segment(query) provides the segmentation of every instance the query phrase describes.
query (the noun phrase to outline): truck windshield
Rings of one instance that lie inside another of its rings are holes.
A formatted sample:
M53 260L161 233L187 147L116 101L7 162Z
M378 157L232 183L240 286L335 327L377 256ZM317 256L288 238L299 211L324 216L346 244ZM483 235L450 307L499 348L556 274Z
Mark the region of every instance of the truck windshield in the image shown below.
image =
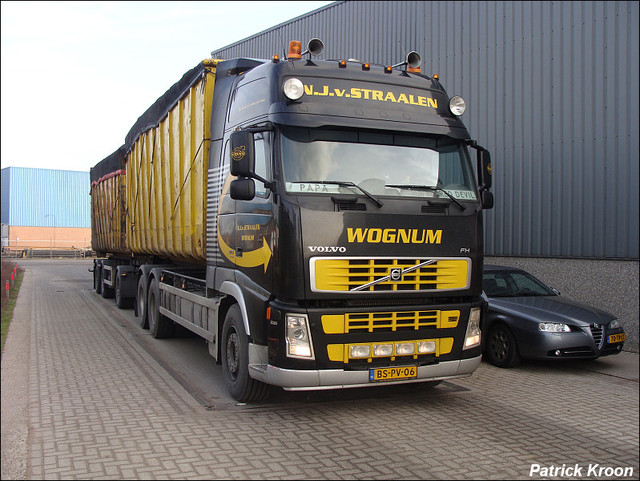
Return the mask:
M352 183L375 196L430 197L452 198L458 201L476 201L475 184L464 145L461 141L445 137L421 136L286 127L281 132L281 156L286 190L291 193L314 193L318 194L359 193L357 187L347 185Z

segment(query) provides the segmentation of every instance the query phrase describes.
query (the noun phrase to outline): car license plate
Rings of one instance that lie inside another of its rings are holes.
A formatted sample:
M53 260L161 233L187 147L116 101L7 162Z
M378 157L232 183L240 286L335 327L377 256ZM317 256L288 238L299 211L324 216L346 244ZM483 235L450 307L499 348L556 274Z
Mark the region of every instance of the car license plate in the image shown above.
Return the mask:
M399 367L376 368L369 370L369 378L370 382L388 381L405 379L409 379L417 377L417 366L397 366Z
M621 334L617 334L609 335L609 341L607 341L611 344L625 341L625 333L619 333Z

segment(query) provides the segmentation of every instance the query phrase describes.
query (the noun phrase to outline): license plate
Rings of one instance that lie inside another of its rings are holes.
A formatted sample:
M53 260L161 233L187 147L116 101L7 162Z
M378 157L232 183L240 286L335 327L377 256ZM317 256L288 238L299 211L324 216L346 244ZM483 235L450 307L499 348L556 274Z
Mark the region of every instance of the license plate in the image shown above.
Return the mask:
M401 366L397 367L377 368L369 370L369 378L370 382L389 381L394 380L409 379L417 377L417 366Z
M611 344L625 341L625 333L619 333L621 334L617 334L609 335L609 341L607 341Z

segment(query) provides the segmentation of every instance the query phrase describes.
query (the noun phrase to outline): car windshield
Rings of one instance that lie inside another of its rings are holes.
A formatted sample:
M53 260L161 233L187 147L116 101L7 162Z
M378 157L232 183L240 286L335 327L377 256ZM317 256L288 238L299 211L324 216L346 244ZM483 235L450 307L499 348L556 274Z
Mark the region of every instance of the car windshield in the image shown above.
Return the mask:
M293 193L337 194L342 193L351 194L365 191L375 196L447 198L456 201L476 201L475 182L463 142L444 137L395 135L391 134L285 127L282 132L281 145L283 172L286 191Z
M503 270L490 270L483 273L483 289L488 297L509 297L532 296L553 296L557 295L554 291L530 274L523 271Z

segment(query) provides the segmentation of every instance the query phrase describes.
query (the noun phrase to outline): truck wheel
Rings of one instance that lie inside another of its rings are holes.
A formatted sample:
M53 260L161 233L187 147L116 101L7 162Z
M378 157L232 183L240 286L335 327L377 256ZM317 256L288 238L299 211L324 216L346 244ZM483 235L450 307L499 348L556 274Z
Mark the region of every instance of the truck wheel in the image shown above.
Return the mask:
M248 337L245 330L239 306L235 304L229 310L226 315L222 331L221 360L223 375L228 391L234 399L240 402L250 402L263 400L268 395L268 386L265 384L250 377L248 369Z
M490 363L498 367L507 368L513 367L519 364L521 359L518 353L517 346L515 338L509 328L503 324L496 324L490 330L486 342L486 351L487 357Z
M104 278L105 270L104 265L101 269L101 293L103 298L113 298L114 296L114 291L113 287L111 287L107 286L104 282Z
M149 287L147 307L148 309L148 322L151 335L156 339L172 337L174 332L174 322L159 312L160 300L160 291L158 282L156 278L153 278Z
M141 328L145 329L149 329L148 317L147 312L147 298L148 294L147 290L148 282L147 277L143 274L139 278L138 284L136 302L137 310L137 314Z
M132 307L132 298L126 298L122 297L122 293L121 291L122 287L121 283L121 279L119 275L117 275L117 271L116 269L115 292L115 302L117 306L121 309L127 309Z
M101 294L102 292L102 264L99 262L97 262L94 267L94 287L97 294Z

